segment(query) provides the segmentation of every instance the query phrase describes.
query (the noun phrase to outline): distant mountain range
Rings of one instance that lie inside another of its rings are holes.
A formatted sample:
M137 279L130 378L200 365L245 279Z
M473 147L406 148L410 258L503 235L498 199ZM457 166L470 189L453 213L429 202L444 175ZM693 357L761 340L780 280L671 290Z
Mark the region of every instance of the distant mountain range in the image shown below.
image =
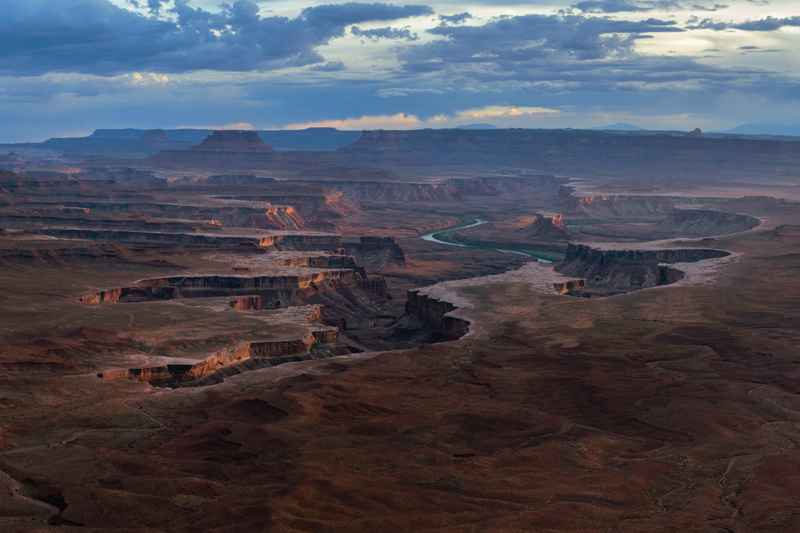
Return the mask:
M725 131L723 133L737 134L742 135L763 135L786 136L800 136L800 124L780 123L746 123Z
M9 150L28 148L47 149L69 154L87 155L108 155L118 157L139 157L152 155L164 150L176 150L187 149L201 142L213 132L207 129L157 129L153 130L131 129L97 129L90 136L71 138L52 138L40 143L24 143L4 145L0 146ZM256 132L262 140L276 150L287 151L297 150L312 151L332 151L356 141L362 133L358 131L343 131L332 128L310 128L301 130L261 130Z
M470 124L466 124L462 125L456 127L456 129L479 130L488 129L497 129L497 126L489 123L474 123Z
M745 123L730 129L724 130L714 130L708 133L754 136L796 136L800 137L800 124L780 123L762 122L764 123ZM609 131L643 132L652 131L629 123L614 123L603 126L592 128L596 130Z
M0 151L11 152L26 149L41 149L81 156L104 156L122 158L130 157L137 158L148 157L163 151L176 150L186 150L202 142L212 131L205 129L100 129L85 137L67 138L52 138L40 143L1 144ZM591 129L598 135L605 131L606 135L638 137L663 136L702 136L708 138L723 138L733 134L754 139L776 137L782 137L786 140L800 142L800 125L765 123L747 123L726 131L709 132L667 131L648 130L629 123L615 123ZM361 137L361 131L344 131L331 128L310 128L302 130L261 130L256 132L262 141L278 151L335 151L351 145ZM470 130L476 134L487 134L493 139L500 138L505 130L489 123L471 123L458 126L453 130ZM529 135L542 135L556 137L564 135L575 135L584 129L527 129L517 131L516 136L520 136L523 130Z
M616 123L610 124L600 127L593 128L593 129L611 131L644 131L644 128L639 127L635 125L628 123L621 123Z

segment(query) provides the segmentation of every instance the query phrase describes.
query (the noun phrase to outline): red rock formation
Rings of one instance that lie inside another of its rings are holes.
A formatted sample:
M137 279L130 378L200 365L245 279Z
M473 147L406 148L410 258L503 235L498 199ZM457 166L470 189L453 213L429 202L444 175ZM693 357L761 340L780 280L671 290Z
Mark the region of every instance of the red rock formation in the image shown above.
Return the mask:
M89 305L165 300L182 298L237 297L229 303L234 309L243 310L271 309L307 303L316 296L344 291L350 293L354 289L361 289L373 296L378 296L382 299L388 298L388 291L383 280L379 278L367 278L362 269L327 270L306 275L278 275L249 277L224 275L192 276L178 276L143 280L132 286L103 290L81 297L80 302Z
M576 280L572 280L561 282L554 283L554 288L558 293L563 295L568 294L573 291L585 288L585 280L581 279Z
M286 356L295 356L298 361L313 348L320 345L335 344L338 340L338 331L329 327L312 331L302 338L281 340L249 341L240 343L219 351L195 364L182 363L151 367L112 370L99 373L98 377L104 380L129 379L148 383L158 386L174 387L189 384L204 384L203 380L207 380L221 371L251 360L271 360L268 365L281 364ZM256 367L260 366L257 362Z
M305 222L295 208L291 206L269 206L265 211L267 223L266 227L287 230L297 230L305 227Z
M262 296L244 296L238 297L230 302L231 307L238 311L244 311L259 310L264 308Z

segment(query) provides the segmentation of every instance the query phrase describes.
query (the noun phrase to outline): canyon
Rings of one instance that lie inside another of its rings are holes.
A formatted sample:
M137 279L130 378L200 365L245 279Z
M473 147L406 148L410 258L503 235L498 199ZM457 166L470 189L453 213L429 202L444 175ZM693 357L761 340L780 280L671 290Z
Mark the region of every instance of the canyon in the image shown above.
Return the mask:
M683 278L685 273L668 265L675 263L688 263L730 256L729 252L723 250L692 248L644 250L602 250L583 245L569 244L564 259L556 267L557 272L579 278L584 282L571 289L561 291L567 294L586 296L611 295L638 289L667 285Z
M442 130L349 132L323 129L292 132L184 130L100 130L88 137L12 147L0 182L0 494L0 529L11 532L36 530L295 531L792 531L800 528L797 501L800 333L800 203L793 196L800 143L782 139L659 133L634 134L572 130Z

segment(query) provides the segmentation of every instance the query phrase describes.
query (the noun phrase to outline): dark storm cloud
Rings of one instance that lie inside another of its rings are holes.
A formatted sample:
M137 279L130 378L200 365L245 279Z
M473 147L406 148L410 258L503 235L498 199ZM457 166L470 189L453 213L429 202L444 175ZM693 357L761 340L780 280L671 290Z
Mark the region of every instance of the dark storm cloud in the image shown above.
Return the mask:
M471 14L467 12L457 13L459 14L449 15L439 15L439 19L440 23L445 24L458 24L466 22L468 20L474 18Z
M635 40L649 33L678 32L684 31L672 22L652 18L639 21L627 21L572 15L525 15L514 17L503 17L495 19L482 26L439 26L428 31L445 39L405 49L401 54L406 70L420 72L442 69L453 65L476 64L524 63L533 60L547 61L600 59L630 53Z
M761 19L736 23L715 21L711 19L696 20L690 23L686 28L693 29L703 29L720 31L733 29L737 30L759 32L764 32L775 31L785 27L800 27L800 16L782 18L768 17Z
M363 38L372 40L387 39L413 41L418 40L418 35L412 32L407 28L402 28L384 27L364 30L357 26L353 26L351 30L352 35Z
M599 95L624 92L628 94L669 90L712 94L740 90L762 91L766 88L790 87L795 91L799 85L795 81L757 69L726 68L703 64L690 57L640 55L634 50L636 41L657 33L685 31L671 21L650 18L637 21L625 21L606 18L571 15L548 16L540 15L497 18L481 26L439 26L429 31L443 39L406 48L399 55L408 76L447 86L456 86L463 90L504 94L516 87L527 87L532 91L565 91L597 99Z
M725 4L715 4L708 6L701 5L697 4L693 4L690 9L697 11L714 12L726 9L730 7L729 5Z
M205 69L227 71L266 69L322 63L322 59L314 49L344 35L348 25L374 21L390 21L408 17L432 14L431 7L419 5L395 5L376 3L348 3L305 8L296 18L259 15L257 3L250 0L240 0L224 5L221 12L212 12L190 6L187 0L175 0L169 19L147 16L117 7L107 0L6 0L0 20L0 74L33 75L49 72L76 72L99 75L110 75L139 70L176 73ZM164 11L160 1L147 3L152 13Z
M316 6L304 9L299 17L314 25L319 25L323 27L336 27L371 21L388 21L411 17L433 14L433 9L425 5L399 5L375 3L354 3L348 3Z

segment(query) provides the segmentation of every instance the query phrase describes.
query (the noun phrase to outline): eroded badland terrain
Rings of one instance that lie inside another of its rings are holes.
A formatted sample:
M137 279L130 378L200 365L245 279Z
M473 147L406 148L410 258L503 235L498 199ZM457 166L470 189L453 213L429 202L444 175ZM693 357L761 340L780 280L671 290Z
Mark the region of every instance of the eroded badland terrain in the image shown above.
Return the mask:
M133 135L130 131L0 149L0 312L0 531L275 531L800 532L800 142L784 139L534 130L366 132L362 135L330 130L273 133L148 131Z

